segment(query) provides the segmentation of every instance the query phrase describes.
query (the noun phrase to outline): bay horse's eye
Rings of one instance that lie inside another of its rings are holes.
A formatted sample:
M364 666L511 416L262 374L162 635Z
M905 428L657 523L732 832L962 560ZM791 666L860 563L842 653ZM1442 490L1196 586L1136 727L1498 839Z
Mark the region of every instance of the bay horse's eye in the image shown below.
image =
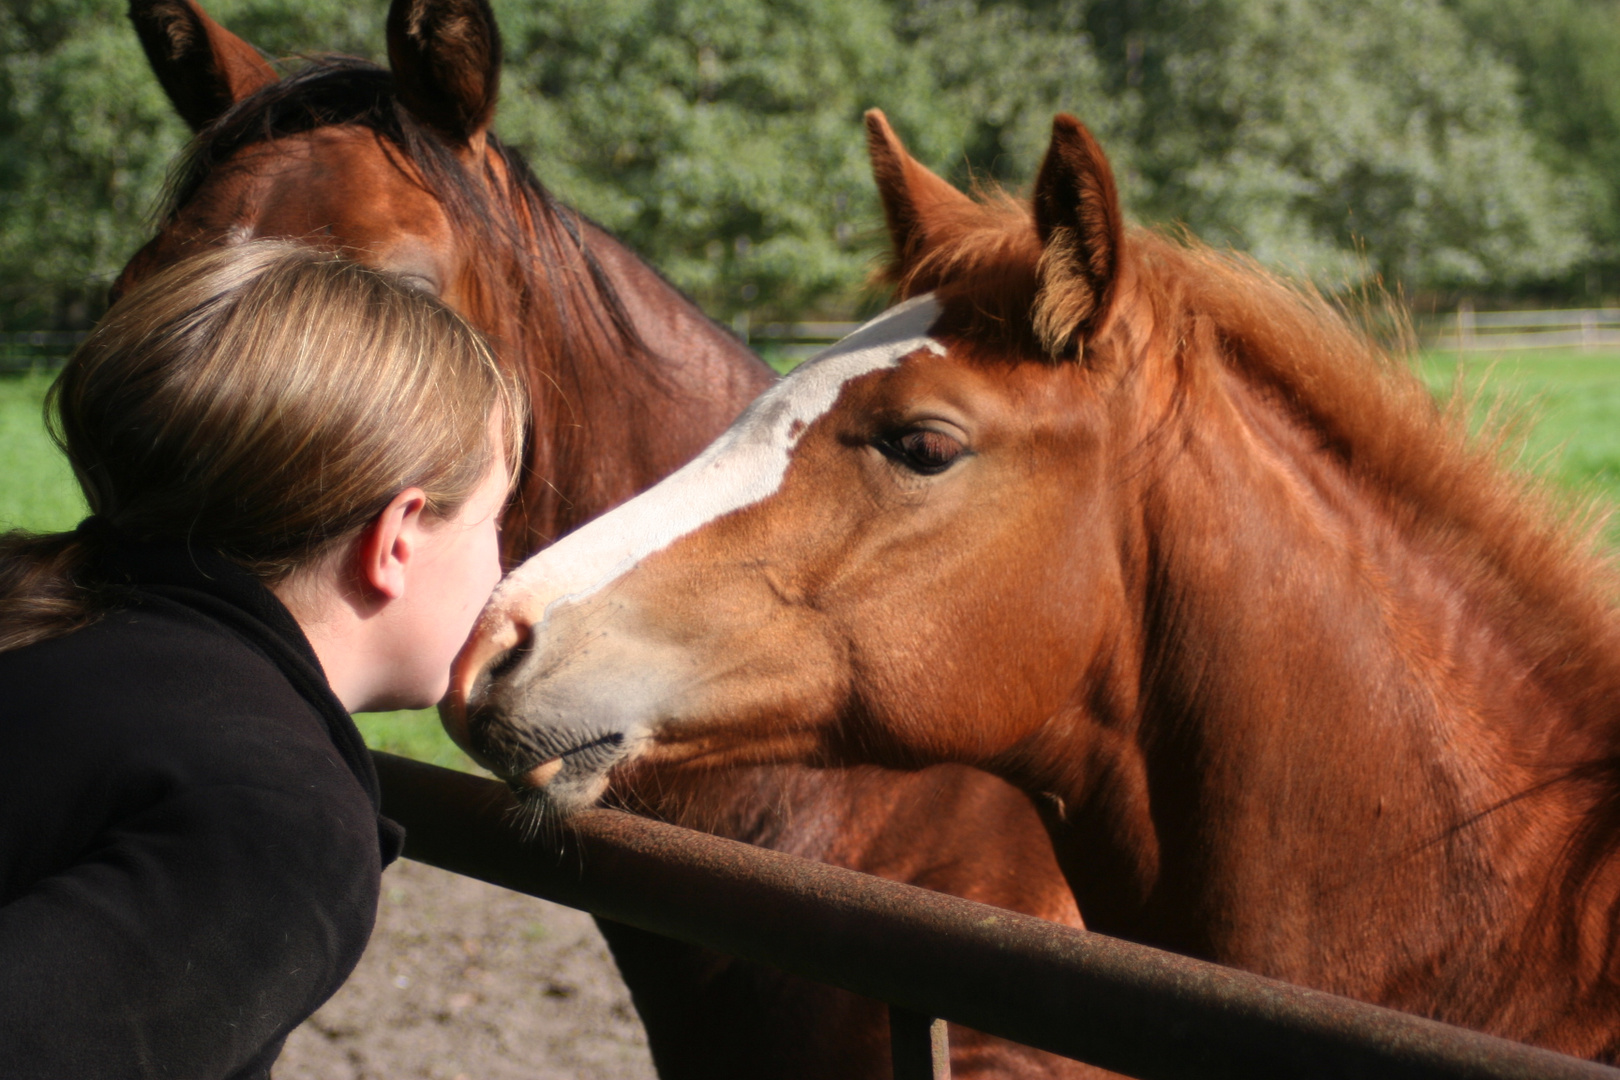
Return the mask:
M911 428L879 441L878 448L890 459L910 470L925 475L938 474L950 466L966 450L962 443L948 434L926 428Z

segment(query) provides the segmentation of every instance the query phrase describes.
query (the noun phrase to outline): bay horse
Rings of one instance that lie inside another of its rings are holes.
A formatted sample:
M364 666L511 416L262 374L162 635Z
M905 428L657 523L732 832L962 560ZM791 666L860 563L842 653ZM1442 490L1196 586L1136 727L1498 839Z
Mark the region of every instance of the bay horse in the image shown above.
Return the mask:
M495 19L484 0L394 0L387 21L389 69L352 59L323 58L282 79L257 51L187 0L132 0L130 14L156 76L196 138L177 168L160 230L124 268L113 293L201 247L270 236L307 240L395 272L451 302L489 336L502 360L524 375L534 414L521 488L504 521L507 556L524 557L656 481L690 459L775 377L754 355L606 231L556 200L490 128L498 94L501 48ZM658 770L624 778L612 794L622 805L729 836L1077 925L1078 915L1034 809L1021 793L987 774L954 766L910 774L863 767L839 771L775 768L707 772ZM884 1078L889 1073L883 1005L610 923L601 924L646 1028L655 1064L663 1078ZM953 1069L963 1077L1074 1077L1094 1074L1080 1065L967 1031L953 1033Z
M1060 115L1029 201L964 195L911 159L879 114L868 114L869 139L895 244L890 274L903 302L773 387L691 465L525 563L500 585L452 678L453 734L550 814L591 803L616 763L972 764L1035 797L1089 928L1570 1053L1613 1062L1620 1051L1617 950L1620 927L1620 633L1614 576L1565 513L1468 436L1466 418L1440 410L1417 379L1322 299L1232 255L1125 226L1108 161L1082 124Z

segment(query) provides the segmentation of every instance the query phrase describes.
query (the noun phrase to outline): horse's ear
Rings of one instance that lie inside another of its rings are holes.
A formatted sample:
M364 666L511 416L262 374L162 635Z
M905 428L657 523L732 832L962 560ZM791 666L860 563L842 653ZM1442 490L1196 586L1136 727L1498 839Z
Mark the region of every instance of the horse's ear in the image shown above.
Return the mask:
M872 109L865 113L868 147L875 180L893 243L897 276L901 276L929 246L929 219L942 205L971 203L967 196L911 157L892 129L881 109Z
M411 113L455 143L479 148L496 109L503 48L494 15L486 0L393 0L386 23L388 53L399 99Z
M201 130L235 103L279 78L268 62L253 47L214 22L191 0L130 0L129 15L148 60L175 109L194 131Z
M1084 341L1102 329L1114 305L1123 237L1123 217L1111 168L1095 139L1079 121L1066 113L1054 118L1052 142L1037 177L1034 194L1034 219L1043 250L1041 261L1041 292L1035 319L1038 336L1051 354L1060 357L1076 356Z

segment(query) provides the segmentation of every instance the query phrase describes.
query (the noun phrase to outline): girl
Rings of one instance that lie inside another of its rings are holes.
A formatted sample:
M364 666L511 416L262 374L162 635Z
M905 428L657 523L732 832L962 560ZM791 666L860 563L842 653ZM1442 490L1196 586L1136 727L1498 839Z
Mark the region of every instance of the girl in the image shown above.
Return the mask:
M523 427L522 397L475 332L446 306L378 271L290 242L256 242L206 253L158 274L120 301L64 368L46 407L93 514L72 533L0 537L0 1077L267 1077L286 1035L339 987L360 957L374 920L381 868L399 852L401 831L379 815L376 776L350 711L428 706L445 693L449 665L499 575L497 526Z

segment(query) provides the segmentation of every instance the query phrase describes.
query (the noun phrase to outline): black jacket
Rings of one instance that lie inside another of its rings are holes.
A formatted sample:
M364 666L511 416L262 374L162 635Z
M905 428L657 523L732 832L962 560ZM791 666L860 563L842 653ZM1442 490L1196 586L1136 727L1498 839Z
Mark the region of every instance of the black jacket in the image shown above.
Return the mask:
M333 695L306 638L275 596L222 557L176 545L125 545L107 560L108 575L121 583L121 608L82 631L0 655L0 1076L6 1080L169 1076L181 1080L265 1077L287 1034L340 986L360 958L374 922L381 868L397 854L402 833L379 814L376 774L355 725Z

